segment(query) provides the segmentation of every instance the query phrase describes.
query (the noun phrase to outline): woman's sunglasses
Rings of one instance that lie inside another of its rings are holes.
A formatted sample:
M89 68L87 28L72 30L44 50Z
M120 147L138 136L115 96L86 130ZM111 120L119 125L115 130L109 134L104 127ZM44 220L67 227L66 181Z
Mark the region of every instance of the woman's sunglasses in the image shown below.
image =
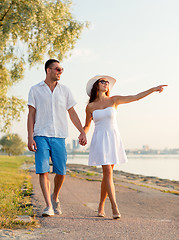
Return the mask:
M109 85L109 81L101 80L99 80L100 83Z

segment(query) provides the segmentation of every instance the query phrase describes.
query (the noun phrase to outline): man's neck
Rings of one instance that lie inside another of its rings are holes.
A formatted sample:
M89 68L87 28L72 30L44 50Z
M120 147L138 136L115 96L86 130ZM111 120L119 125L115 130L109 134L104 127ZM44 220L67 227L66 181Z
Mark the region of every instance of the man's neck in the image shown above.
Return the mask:
M52 90L54 90L56 86L58 81L52 81L47 78L46 78L44 82L46 83L52 92L54 91Z

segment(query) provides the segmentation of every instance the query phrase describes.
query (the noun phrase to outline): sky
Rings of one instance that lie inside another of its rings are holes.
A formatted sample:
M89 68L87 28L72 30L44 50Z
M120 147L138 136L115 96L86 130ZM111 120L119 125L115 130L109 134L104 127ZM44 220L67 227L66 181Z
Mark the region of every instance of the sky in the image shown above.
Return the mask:
M174 148L179 148L179 129L178 125L179 121L179 73L178 69L179 63L179 0L79 0L73 0L71 10L75 18L79 21L89 21L90 27L84 30L74 49L71 53L71 56L61 62L64 69L60 82L70 88L77 103L75 108L84 126L85 119L85 108L88 101L88 97L85 90L87 81L94 76L100 74L109 75L117 79L117 81L110 95L129 95L136 94L155 86L162 84L168 84L168 87L161 93L154 93L142 100L127 104L119 105L118 110L118 127L126 149L142 148L143 145L147 145L151 148L155 149ZM44 59L44 62L30 69L26 69L24 79L10 89L9 95L14 95L27 100L30 87L45 79L44 64L47 59ZM27 142L27 132L26 128L27 114L27 109L23 114L20 122L14 121L11 131L20 135L25 142ZM69 120L69 136L65 142L70 143L72 139L77 139L79 133ZM87 136L89 146L94 127L93 122L91 128Z

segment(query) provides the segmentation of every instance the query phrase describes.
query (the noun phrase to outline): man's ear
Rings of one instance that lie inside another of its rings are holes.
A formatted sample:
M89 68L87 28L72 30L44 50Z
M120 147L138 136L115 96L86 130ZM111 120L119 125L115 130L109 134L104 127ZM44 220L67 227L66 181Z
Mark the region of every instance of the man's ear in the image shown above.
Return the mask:
M46 70L48 74L50 72L50 68L48 68Z

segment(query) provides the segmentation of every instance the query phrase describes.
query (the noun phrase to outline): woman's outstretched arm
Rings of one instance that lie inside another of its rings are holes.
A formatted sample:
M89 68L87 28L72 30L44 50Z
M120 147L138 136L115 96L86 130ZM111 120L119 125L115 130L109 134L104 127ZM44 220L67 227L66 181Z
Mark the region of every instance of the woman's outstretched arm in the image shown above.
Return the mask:
M161 93L163 91L164 87L169 86L167 85L160 85L156 87L154 87L152 88L142 92L135 95L123 96L114 96L112 97L114 102L114 105L117 106L120 104L131 103L129 102L137 101L149 95L154 92L158 92Z

